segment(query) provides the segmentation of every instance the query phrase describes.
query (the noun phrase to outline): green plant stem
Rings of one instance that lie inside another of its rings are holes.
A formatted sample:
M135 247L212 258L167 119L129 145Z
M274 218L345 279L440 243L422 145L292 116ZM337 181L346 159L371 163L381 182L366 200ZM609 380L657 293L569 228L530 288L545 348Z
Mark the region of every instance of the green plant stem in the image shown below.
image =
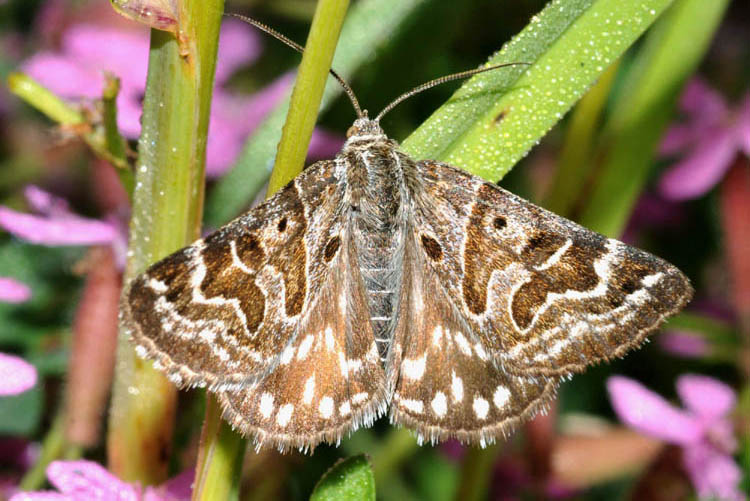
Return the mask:
M39 457L34 464L24 475L19 484L19 489L23 491L35 490L40 488L44 485L47 466L53 461L62 458L71 460L80 458L83 452L81 447L70 444L65 438L65 412L59 412L55 417L42 443L41 452Z
M637 57L623 86L627 93L619 99L605 130L605 135L613 138L608 157L600 171L585 210L581 215L581 224L609 236L620 235L631 211L647 179L658 142L671 117L679 91L688 76L693 73L703 56L728 4L728 0L719 0L707 3L700 0L677 0L650 34L643 49Z
M120 80L110 74L106 74L105 85L102 94L104 144L106 151L119 161L112 164L115 166L119 177L131 199L134 187L134 178L127 159L127 145L126 141L120 133L117 124L117 106L116 102L120 89Z
M193 501L202 500L220 499L229 501L238 499L242 464L246 447L246 441L236 434L226 422L222 420L220 406L213 395L208 393L206 403L206 413L201 438L201 442L196 469L196 477L192 497Z
M35 80L24 73L16 72L9 75L7 81L9 90L54 121L62 125L77 125L84 124L85 120L82 114Z
M117 168L117 172L128 193L132 194L133 184L133 174L127 158L124 139L120 136L116 123L116 110L115 101L119 88L119 84L113 86L112 80L108 78L103 91L103 129L87 122L86 117L80 112L30 77L22 73L11 73L8 77L8 88L16 95L63 127L79 135L95 154L110 163Z
M469 449L465 458L462 464L461 478L456 495L456 499L464 501L478 501L487 498L487 493L493 465L502 445L496 444L482 449L474 447Z
M292 96L287 121L284 126L279 151L268 190L270 196L301 172L314 125L339 34L348 5L348 0L320 0L312 24ZM192 500L237 499L238 493L239 472L245 447L245 440L231 430L228 424L221 419L221 411L215 398L208 396L207 406Z
M408 430L401 428L397 428L389 431L385 438L379 445L377 449L372 456L372 462L373 470L377 483L382 485L389 482L389 477L393 475L400 465L418 449L418 445L416 439Z
M223 0L206 0L202 2L185 2L180 4L181 44L170 33L152 30L148 74L137 163L126 282L151 263L187 244L199 236L203 198L205 150ZM137 357L126 333L122 330L119 341L107 441L109 466L123 480L148 485L162 482L166 477L171 445L177 390L152 364Z
M308 147L317 118L318 112L339 36L349 4L349 0L319 0L308 37L294 89L292 93L288 115L283 128L273 171L269 183L268 192L273 193L285 185L300 173L303 169Z

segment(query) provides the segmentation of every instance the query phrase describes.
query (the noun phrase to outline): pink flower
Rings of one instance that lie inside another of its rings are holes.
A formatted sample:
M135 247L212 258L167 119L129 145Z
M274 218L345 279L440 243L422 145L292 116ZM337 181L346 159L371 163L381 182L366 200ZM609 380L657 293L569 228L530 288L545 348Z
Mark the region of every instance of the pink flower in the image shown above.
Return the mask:
M31 296L30 288L26 285L11 278L0 277L0 302L13 303L21 303L27 301Z
M121 78L121 89L118 98L118 126L127 138L137 138L140 133L141 99L145 89L149 46L148 30L132 31L89 25L74 25L63 34L60 52L38 52L23 65L26 72L56 93L65 97L95 99L101 96L104 80L104 71L108 71ZM221 30L207 146L206 172L209 177L218 177L230 167L240 152L247 137L288 91L292 80L288 74L252 96L229 93L222 87L239 67L252 63L261 53L259 34L250 27L236 20L226 20ZM332 138L325 133L316 132L311 143L311 156L319 158L337 152L343 142L338 137Z
M736 396L732 389L723 383L712 378L698 375L682 375L677 382L677 391L686 409L676 408L660 396L633 380L619 376L610 377L607 384L612 405L619 418L630 427L645 434L682 447L683 453L683 465L701 499L741 500L746 499L739 489L742 473L730 454L738 447L733 434L732 424L728 417L736 402Z
M82 217L71 212L66 201L30 184L25 191L26 199L30 206L40 214L38 215L19 212L0 205L0 228L22 239L32 243L51 246L70 245L91 245L113 243L118 237L118 230L114 224L107 222Z
M719 332L701 326L700 322L690 328L677 328L667 329L657 338L657 342L662 349L674 356L684 358L721 358L726 350L723 346L728 340L719 333L722 325L733 325L736 317L730 306L726 304L719 298L704 298L694 299L690 306L692 314L701 319L705 320L707 324L717 326Z
M681 204L648 191L642 193L636 204L621 238L625 242L635 246L642 232L658 230L662 231L677 227L684 223L686 216L684 208Z
M31 214L16 211L0 205L0 228L23 240L36 244L50 246L67 246L112 245L118 268L124 268L126 257L128 237L126 223L114 213L101 220L85 218L73 213L64 199L53 195L33 185L28 185L24 193L29 206L40 214Z
M51 246L79 245L83 246L108 244L112 246L119 266L124 267L127 245L127 230L124 223L114 215L108 217L104 220L85 218L73 213L64 199L55 196L33 185L29 185L25 190L25 196L30 207L40 214L31 214L16 211L0 205L0 228L22 239L35 244Z
M697 333L688 331L671 330L663 333L658 337L658 342L662 349L676 356L686 358L700 358L708 355L711 351L711 346L704 336Z
M661 153L665 155L683 154L683 158L665 172L659 183L659 190L664 197L674 200L683 200L697 198L705 194L721 180L731 165L738 151L750 156L750 94L747 94L740 104L734 109L730 109L721 95L710 88L700 79L694 79L687 86L681 98L679 106L686 116L686 122L674 126L668 130L661 145Z
M10 396L22 393L30 389L36 384L37 378L36 368L24 360L18 357L2 353L0 353L0 396ZM4 302L19 303L27 300L31 296L30 289L25 285L13 279L0 277L0 301Z
M18 357L10 355L4 353L0 353L0 396L10 396L22 393L30 389L36 384L37 378L37 372L33 365Z
M60 52L38 52L23 64L23 70L56 93L67 98L86 98L95 99L100 97L104 86L104 72L108 71L120 78L121 84L118 100L118 124L123 134L129 137L137 137L140 131L140 120L141 98L145 85L148 57L148 29L127 31L91 25L73 25L62 36Z
M47 468L47 476L50 483L60 492L48 491L26 492L16 493L10 501L149 501L174 501L189 500L191 496L193 477L192 469L186 471L158 487L142 487L124 482L113 475L100 465L92 461L81 460L77 461L53 461Z

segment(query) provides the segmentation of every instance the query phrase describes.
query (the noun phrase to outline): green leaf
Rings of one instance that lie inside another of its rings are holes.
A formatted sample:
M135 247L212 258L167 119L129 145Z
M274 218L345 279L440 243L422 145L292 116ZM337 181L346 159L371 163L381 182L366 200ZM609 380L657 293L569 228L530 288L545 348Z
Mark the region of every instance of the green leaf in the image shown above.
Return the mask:
M25 357L38 350L42 350L46 339L69 327L78 296L77 291L80 279L66 272L81 257L84 249L76 247L48 247L24 243L10 238L6 243L0 245L0 268L4 274L24 283L31 289L32 295L28 301L20 304L0 303L0 349L14 348Z
M367 458L363 455L358 455L339 461L327 472L323 476L315 488L311 496L311 501L375 500L375 481L373 471Z
M40 376L54 376L59 377L64 376L68 368L70 353L67 347L61 348L41 350L28 354L24 358L35 366Z
M672 0L645 0L638 2L624 2L620 0L552 0L524 29L489 60L490 64L525 62L530 66L521 65L476 75L463 86L416 131L403 144L403 150L415 157L441 160L463 168L476 175L495 181L503 177L569 109L600 76L652 23L670 4Z
M43 393L40 386L38 385L28 391L15 396L4 397L0 398L0 435L31 436L36 430L41 416L43 401Z
M667 320L663 330L676 330L696 332L704 334L713 342L725 344L737 344L737 332L731 323L696 313L683 312Z
M455 499L459 480L459 473L455 461L449 460L436 448L429 451L429 453L418 456L413 462L414 478L413 482L418 489L420 498L435 501L451 501Z

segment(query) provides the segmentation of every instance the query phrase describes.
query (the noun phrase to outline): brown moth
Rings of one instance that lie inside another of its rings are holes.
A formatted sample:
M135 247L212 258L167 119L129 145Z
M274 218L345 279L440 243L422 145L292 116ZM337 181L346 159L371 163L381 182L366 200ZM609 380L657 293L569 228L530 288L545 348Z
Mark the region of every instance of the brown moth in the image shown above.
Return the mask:
M622 356L688 302L693 292L687 278L674 266L650 254L598 234L536 206L484 180L444 163L412 160L380 129L379 118L371 119L354 104L359 114L340 153L334 159L315 163L267 201L212 234L154 264L130 283L123 300L124 322L141 356L155 361L179 387L204 386L217 394L227 421L261 445L312 450L321 442L338 443L343 436L388 414L392 423L415 429L419 439L435 442L451 438L484 446L546 407L562 377L583 371L587 365Z

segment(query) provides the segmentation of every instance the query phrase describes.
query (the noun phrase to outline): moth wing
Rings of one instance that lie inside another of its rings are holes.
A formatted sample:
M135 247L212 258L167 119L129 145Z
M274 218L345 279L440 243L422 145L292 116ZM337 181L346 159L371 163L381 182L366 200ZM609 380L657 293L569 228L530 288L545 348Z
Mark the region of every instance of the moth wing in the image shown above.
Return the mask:
M333 160L314 164L263 204L249 211L208 236L152 265L129 284L122 303L124 324L130 333L140 355L153 360L164 368L172 381L181 386L207 385L213 389L245 384L260 377L277 363L281 351L295 342L300 324L318 313L321 304L312 300L310 286L311 277L325 283L333 265L324 259L326 243L342 230L341 204L343 193Z
M680 310L692 297L692 289L687 278L677 268L657 257L591 231L528 202L494 185L451 166L423 160L417 167L423 191L415 196L415 224L419 249L426 258L426 272L434 273L455 308L454 312L466 325L473 342L479 341L497 364L518 375L561 375L582 371L587 365L620 356L638 345L669 316Z
M389 385L393 390L390 413L392 423L416 429L420 443L427 440L433 443L451 438L467 443L484 446L500 435L506 436L518 425L545 408L555 394L559 378L515 375L508 373L494 362L460 315L456 315L451 299L439 282L439 274L427 272L429 266L416 238L408 238L406 245L406 257L398 322L387 362Z
M274 370L252 385L236 391L225 391L217 394L227 421L244 434L253 436L257 447L272 445L283 451L288 448L313 449L321 442L338 443L344 434L355 430L362 425L370 426L385 410L387 403L385 376L379 357L368 312L364 289L354 255L354 246L345 234L341 248L331 260L332 269L329 284L319 289L319 306L298 334L299 343L286 349Z

